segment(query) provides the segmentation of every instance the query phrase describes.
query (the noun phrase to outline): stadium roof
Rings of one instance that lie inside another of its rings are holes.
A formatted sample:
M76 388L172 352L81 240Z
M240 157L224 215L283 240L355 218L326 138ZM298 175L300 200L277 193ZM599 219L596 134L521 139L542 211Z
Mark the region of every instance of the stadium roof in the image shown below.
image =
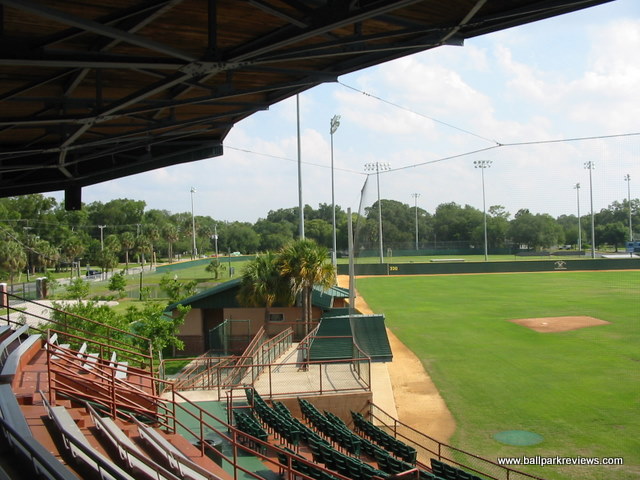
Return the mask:
M65 189L67 209L81 208L81 187L162 167L222 155L222 143L234 124L260 110L321 83L336 81L340 75L442 45L462 45L465 39L605 3L612 0L343 0L104 0L66 1L0 0L0 197Z

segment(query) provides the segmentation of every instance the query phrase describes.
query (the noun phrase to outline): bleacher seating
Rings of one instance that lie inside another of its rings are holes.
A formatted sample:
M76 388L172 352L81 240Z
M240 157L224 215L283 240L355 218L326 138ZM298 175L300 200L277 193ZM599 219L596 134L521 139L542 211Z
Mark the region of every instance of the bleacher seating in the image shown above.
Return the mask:
M409 463L415 465L417 454L416 450L373 424L367 420L360 414L356 412L351 412L355 428L375 443L404 461Z
M99 478L106 479L135 480L133 477L124 471L110 460L94 449L64 406L51 406L47 401L45 396L41 394L46 409L49 417L52 421L61 437L64 445L71 457L79 460L82 464L95 472L95 476Z
M191 480L220 480L217 476L194 462L157 431L153 428L142 423L131 415L129 419L137 425L140 436L153 451L159 456L167 461L169 468L181 478Z
M8 446L25 461L31 465L34 474L49 478L55 478L59 480L77 480L76 476L68 469L48 450L33 437L31 430L21 410L10 384L0 384L0 416L4 423L1 431Z
M431 461L431 466L433 473L438 477L447 480L482 480L481 478L475 475L436 459L432 458Z
M120 379L127 379L128 362L124 361L117 361L117 352L114 350L110 359L109 366L115 370L115 378Z
M21 337L28 332L29 328L28 324L24 324L17 328L10 334L4 338L0 344L0 365L4 364L4 363L11 352L11 347L16 343L21 343Z
M23 361L28 361L33 355L32 349L39 350L41 343L41 336L38 334L34 334L29 336L14 349L8 355L2 365L2 369L0 372L0 381L9 383L13 381L20 364ZM23 359L23 356L28 357L30 358Z
M179 477L175 475L164 467L148 457L118 426L112 418L100 416L91 405L87 401L86 406L97 429L110 444L112 448L118 452L120 459L133 474L139 473L149 478L153 478L157 480L179 480Z

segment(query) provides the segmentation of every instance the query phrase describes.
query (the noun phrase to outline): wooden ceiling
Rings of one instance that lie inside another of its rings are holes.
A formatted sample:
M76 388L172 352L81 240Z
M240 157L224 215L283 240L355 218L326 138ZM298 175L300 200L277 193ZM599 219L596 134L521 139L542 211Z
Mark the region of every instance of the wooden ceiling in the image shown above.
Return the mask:
M222 155L222 142L235 123L281 100L325 82L335 81L340 75L442 45L462 45L465 39L604 3L611 0L195 0L138 1L118 0L0 0L0 196L66 190L68 208L79 208L81 187L165 166Z

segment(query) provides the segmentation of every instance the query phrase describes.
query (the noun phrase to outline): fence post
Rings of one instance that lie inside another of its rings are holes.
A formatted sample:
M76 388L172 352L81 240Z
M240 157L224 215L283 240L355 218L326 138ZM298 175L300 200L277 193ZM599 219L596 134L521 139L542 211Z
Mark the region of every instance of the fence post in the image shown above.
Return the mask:
M0 283L0 308L4 308L9 306L7 291L7 283ZM7 321L8 319L8 312L7 314Z

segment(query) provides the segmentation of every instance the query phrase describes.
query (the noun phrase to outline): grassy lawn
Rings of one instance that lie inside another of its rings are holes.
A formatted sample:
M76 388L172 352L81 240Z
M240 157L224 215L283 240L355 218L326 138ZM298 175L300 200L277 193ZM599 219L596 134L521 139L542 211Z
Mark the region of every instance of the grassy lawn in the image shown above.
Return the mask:
M640 474L640 272L591 272L358 278L357 289L374 311L385 313L387 326L419 357L436 384L458 424L452 443L456 446L494 460L499 456L541 456L624 457L625 466L584 466L524 467L520 469L551 479L636 479ZM586 315L612 322L608 325L557 333L539 333L507 321L512 318ZM494 440L493 435L504 430L527 430L543 436L544 442L527 447L506 446Z

